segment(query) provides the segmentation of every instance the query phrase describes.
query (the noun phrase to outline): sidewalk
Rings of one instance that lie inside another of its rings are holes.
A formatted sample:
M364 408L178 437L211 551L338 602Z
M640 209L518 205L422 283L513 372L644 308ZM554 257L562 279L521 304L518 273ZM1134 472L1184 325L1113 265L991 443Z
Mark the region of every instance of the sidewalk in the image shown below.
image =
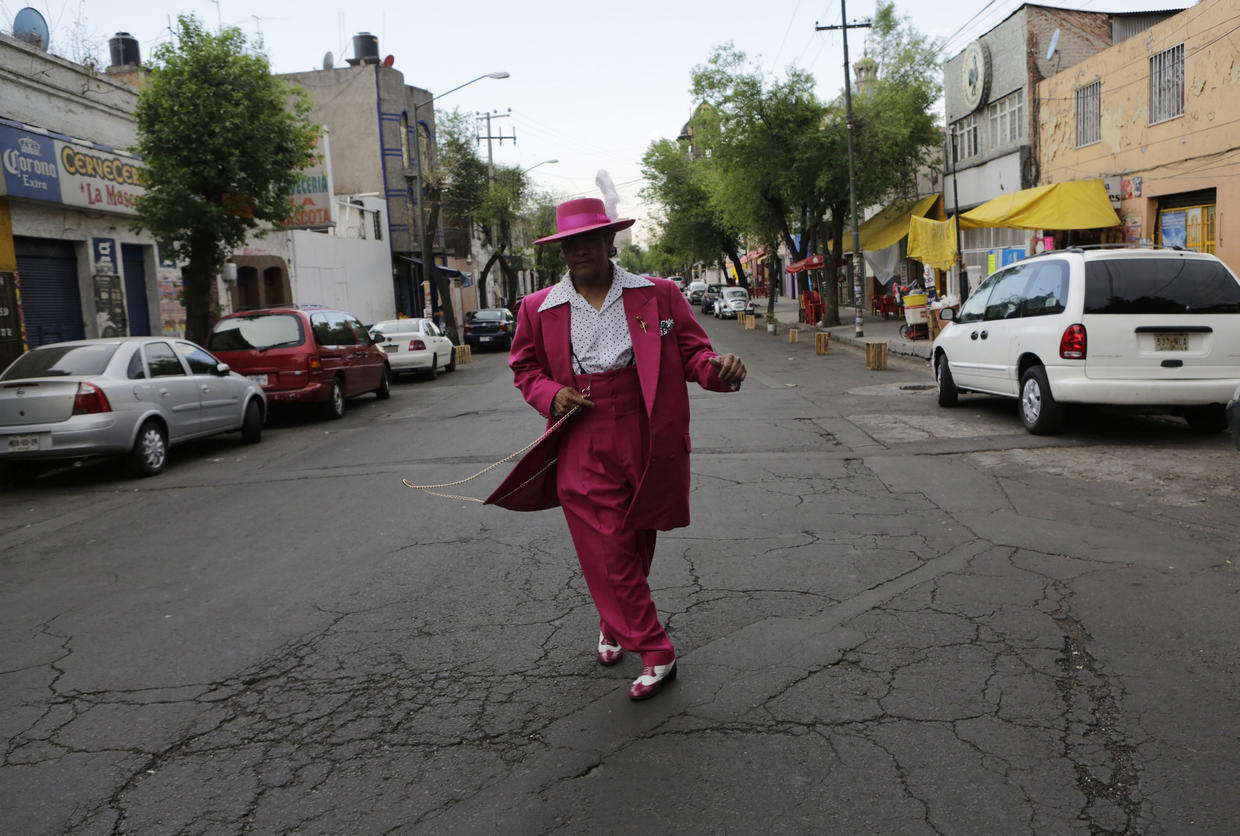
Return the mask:
M900 337L899 330L905 320L893 317L886 319L874 316L867 312L863 313L863 337L856 337L855 308L841 306L839 313L842 324L824 329L814 325L798 322L799 310L796 298L781 297L776 302L775 309L780 333L786 333L787 327L799 327L808 332L819 330L829 331L833 342L862 346L870 342L887 342L889 353L929 360L931 355L931 341L927 339L910 340ZM767 299L755 299L755 314L760 324L767 309Z

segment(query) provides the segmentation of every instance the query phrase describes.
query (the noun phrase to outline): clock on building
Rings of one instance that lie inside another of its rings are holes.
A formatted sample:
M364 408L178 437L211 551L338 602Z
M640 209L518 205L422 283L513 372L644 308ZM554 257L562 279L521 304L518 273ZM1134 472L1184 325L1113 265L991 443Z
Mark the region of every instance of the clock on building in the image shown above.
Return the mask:
M975 41L966 48L963 54L961 83L964 100L970 112L976 111L986 103L990 84L991 66L989 51L985 44L980 41Z

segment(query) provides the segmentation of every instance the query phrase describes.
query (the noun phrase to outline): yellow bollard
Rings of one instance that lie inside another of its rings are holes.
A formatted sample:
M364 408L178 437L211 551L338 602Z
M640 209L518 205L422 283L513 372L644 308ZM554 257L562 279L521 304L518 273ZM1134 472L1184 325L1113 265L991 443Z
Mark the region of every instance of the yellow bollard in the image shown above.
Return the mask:
M789 344L798 343L798 339L799 335L798 329L794 328L790 328L788 332L789 340Z
M746 330L755 330L755 315L747 315L745 325Z
M887 367L887 342L870 342L866 344L866 368L872 370L885 370Z
M820 331L815 333L815 355L825 355L829 353L829 346L830 332L824 331Z
M472 362L472 356L471 347L466 344L462 344L455 347L456 359L456 364L466 364Z

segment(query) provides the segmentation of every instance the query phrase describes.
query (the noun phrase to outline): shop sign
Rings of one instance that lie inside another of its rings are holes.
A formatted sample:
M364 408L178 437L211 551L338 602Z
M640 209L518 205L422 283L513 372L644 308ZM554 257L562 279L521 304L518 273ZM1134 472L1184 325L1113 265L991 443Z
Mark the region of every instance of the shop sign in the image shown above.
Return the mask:
M92 242L93 261L95 273L112 274L118 273L115 256L115 240L110 238L93 237Z
M303 170L301 179L296 183L289 197L292 213L290 217L282 226L289 228L324 228L334 225L331 177L327 159L329 151L326 135L320 134L315 143L316 153L315 162Z
M0 158L4 173L4 194L107 212L136 216L135 201L146 190L139 184L141 164L137 159L112 152L7 126L0 125Z

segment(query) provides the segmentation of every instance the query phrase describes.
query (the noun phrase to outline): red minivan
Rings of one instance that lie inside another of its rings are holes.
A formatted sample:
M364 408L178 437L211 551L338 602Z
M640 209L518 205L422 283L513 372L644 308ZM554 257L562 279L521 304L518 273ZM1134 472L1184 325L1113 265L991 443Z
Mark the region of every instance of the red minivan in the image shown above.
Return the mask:
M270 405L311 403L321 406L332 419L344 415L346 399L373 391L379 399L389 398L392 374L385 355L357 318L346 312L312 305L292 305L252 310L226 315L215 324L207 342L208 350L234 370L261 385Z

